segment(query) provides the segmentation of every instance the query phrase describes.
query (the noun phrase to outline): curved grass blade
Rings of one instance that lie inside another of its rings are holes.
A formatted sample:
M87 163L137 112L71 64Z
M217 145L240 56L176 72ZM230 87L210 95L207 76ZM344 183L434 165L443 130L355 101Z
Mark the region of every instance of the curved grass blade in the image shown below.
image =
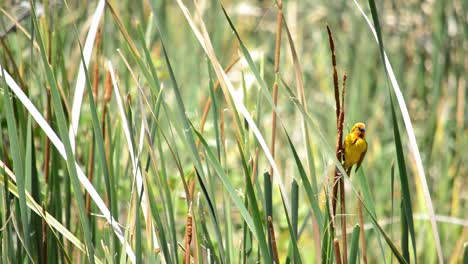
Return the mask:
M298 220L299 200L299 187L297 181L293 178L291 190L291 194L292 198L291 197L292 207L291 205L292 212L291 221L292 229L294 236L294 243L296 243L296 248L297 246L298 234ZM299 259L299 255L298 257L293 251L293 255L292 258L294 262L294 263L298 263Z
M8 135L10 142L10 152L12 156L13 166L16 175L18 175L17 179L17 183L19 194L19 202L21 221L21 226L23 230L24 247L27 252L31 252L31 247L28 215L25 195L26 189L25 176L25 172L23 160L24 155L23 150L23 144L20 144L20 140L18 136L18 132L12 102L13 98L7 89L3 94L4 110L7 121ZM3 68L0 68L2 72L1 75L3 76L2 81L6 88L5 72ZM18 235L20 235L19 229L18 231ZM24 118L23 116L18 118Z
M402 211L402 217L406 218L402 222L402 247L403 253L409 263L408 240L408 236L407 238L408 230L411 237L413 247L413 251L415 263L417 263L416 244L414 225L412 208L411 197L409 187L409 183L407 174L403 149L399 132L399 128L393 103L392 95L389 93L391 109L393 126L394 136L399 173L401 186L403 195L402 200L402 210L404 210L404 214Z
M85 79L84 80L89 100L90 109L91 113L92 125L96 143L98 147L98 153L102 171L104 175L104 179L106 187L107 200L109 203L110 213L111 218L112 216L113 198L112 196L110 179L105 150L104 143L104 138L98 117L97 112L97 108L95 103L95 99L92 91L90 79L88 75L88 71L85 60L84 56L84 52L81 48L81 44L79 44L81 53L82 65L84 68Z
M285 134L287 137L289 145L293 153L294 159L299 171L299 174L301 178L303 186L307 195L306 196L308 200L313 212L320 230L320 234L323 234L324 221L323 219L322 212L320 209L319 204L318 193L314 193L310 182L305 172L304 168L295 148L287 132L283 126Z
M210 216L212 219L214 225L215 233L216 238L219 245L219 251L221 259L226 260L223 245L223 241L221 236L221 232L218 218L217 217L216 208L213 203L211 198L205 185L203 180L202 180L200 175L196 169L195 172L199 181L200 185L205 196L209 207L211 212Z
M398 102L399 107L402 114L409 142L411 153L414 157L418 173L418 177L421 184L431 224L433 236L434 236L439 263L443 263L443 259L442 250L440 242L440 238L436 222L434 209L428 186L426 177L414 131L412 124L404 98L395 76L393 69L387 56L384 49L383 42L377 10L374 0L369 0L371 11L375 26L375 30L370 21L356 0L353 0L354 2L365 19L375 38L379 45L380 52L384 65L385 70L389 79Z
M141 132L139 148L137 150L135 147L132 140L132 135L130 130L131 126L129 121L126 116L117 82L114 70L111 62L109 60L108 64L114 91L119 111L122 121L122 126L125 137L127 142L129 154L133 170L132 169L132 174L136 182L137 188L137 193L143 192L141 204L142 209L144 217L147 223L149 223L149 217L146 209L147 207L147 196L146 191L143 187L143 179L140 166L139 165L139 158L141 151L142 146L142 142L144 134L143 124L140 131ZM154 236L155 230L150 230L153 234L154 244L154 249L157 250L159 249L159 243L155 235ZM89 90L90 96L92 96L91 89L89 85Z
M358 170L358 172L357 172L359 181L360 189L362 191L363 197L360 197L365 201L366 201L368 207L370 211L374 216L374 217L378 217L377 216L372 196L370 189L364 170ZM379 246L381 253L383 263L387 263L385 257L385 252L383 246L382 240L380 234L377 238ZM379 229L376 226L375 229Z
M82 61L80 62L79 71L75 88L75 91L73 99L72 110L71 116L72 120L69 132L70 143L72 147L73 153L75 150L75 135L77 134L80 115L85 86L88 78L86 77L87 73L87 68L89 64L92 53L100 19L103 13L105 5L106 0L100 0L96 8L87 36L84 47L82 50ZM80 48L81 50L81 43Z
M202 20L200 23L203 34L198 30L193 19L192 18L185 5L180 0L176 0L180 8L188 22L195 36L210 60L217 76L220 81L221 86L225 94L230 94L234 100L235 107L243 116L257 139L274 171L274 176L279 186L280 190L284 195L287 193L280 173L272 156L268 146L249 112L241 100L235 96L234 88L232 84L215 56L208 34ZM290 206L289 199L285 195L286 205L289 211ZM240 131L243 124L236 124ZM230 108L234 110L234 106Z
M157 207L156 206L156 199L153 193L152 189L151 184L147 184L149 200L153 202L149 202L150 209L158 231L159 239L161 243L161 247L163 255L164 260L168 263L172 263L171 255L169 251L166 235L167 232L163 227L159 211Z
M462 263L466 264L467 262L468 264L468 243L465 242L464 246L463 261Z
M240 213L248 227L252 232L255 238L260 242L261 246L262 255L269 257L268 249L266 245L265 236L263 229L261 225L260 218L263 218L259 212L253 214L256 215L255 219L252 218L244 204L238 195L237 191L234 188L230 182L221 165L216 158L216 157L203 137L198 131L193 128L193 130L200 140L206 151L208 160L210 161L220 179ZM256 202L254 195L249 198L250 203ZM249 194L248 190L247 192L248 196L253 194ZM255 206L252 205L253 211ZM258 205L257 208L258 211Z
M252 210L252 214L255 226L257 230L258 234L258 238L260 250L263 256L263 261L266 263L271 263L274 261L270 258L273 256L273 252L269 250L265 235L263 230L262 221L263 218L258 206L257 201L251 180L248 173L245 173L246 190L249 201L250 207ZM241 150L242 159L244 164L244 168L247 168L244 157Z
M325 231L321 232L322 236L322 240L321 242L322 248L321 257L321 263L324 264L333 263L334 256L333 251L333 239L334 235L332 232L332 221L330 213L329 214L330 208L329 199L326 199L325 206L325 210L326 218L323 224L324 226L321 228ZM326 197L328 197L328 193L325 193Z
M290 48L294 66L296 81L296 89L300 97L300 100L305 109L307 110L307 102L305 98L304 83L302 75L302 69L297 53L294 42L292 38L291 33L287 24L286 18L283 18L283 22L285 31L288 38ZM311 186L314 193L318 193L318 188L316 176L315 171L314 158L312 150L312 143L309 130L305 120L302 114L300 117L302 122L301 127L303 133L303 137L306 145L305 147L306 149L307 159L311 181Z

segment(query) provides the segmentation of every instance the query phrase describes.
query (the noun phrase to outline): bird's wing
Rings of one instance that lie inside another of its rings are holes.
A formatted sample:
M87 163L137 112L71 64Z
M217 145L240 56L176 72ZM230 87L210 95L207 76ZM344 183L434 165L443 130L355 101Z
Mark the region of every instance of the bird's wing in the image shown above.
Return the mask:
M366 154L367 150L367 141L366 144L366 148L361 155L359 160L356 166L355 172L357 172L357 171L361 165L362 162Z
M348 133L345 138L345 139L344 143L342 147L343 148L342 159L344 163L345 161L345 156L346 148L347 148L355 144L358 139L358 138L353 136L351 133Z

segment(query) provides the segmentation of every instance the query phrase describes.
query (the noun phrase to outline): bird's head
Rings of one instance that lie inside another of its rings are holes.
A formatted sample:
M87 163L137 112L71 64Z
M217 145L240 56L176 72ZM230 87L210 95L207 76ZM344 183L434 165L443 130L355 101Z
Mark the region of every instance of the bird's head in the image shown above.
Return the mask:
M366 126L364 123L360 123L360 122L354 125L352 129L352 133L361 138L365 138Z

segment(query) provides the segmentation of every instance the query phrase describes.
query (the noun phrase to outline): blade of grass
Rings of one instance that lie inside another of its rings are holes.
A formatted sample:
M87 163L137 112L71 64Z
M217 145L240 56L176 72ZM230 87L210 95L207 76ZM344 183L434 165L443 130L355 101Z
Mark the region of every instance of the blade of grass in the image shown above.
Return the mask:
M407 222L408 217L406 214L406 205L403 199L401 202L401 217L400 215L401 221L400 220L401 226L401 244L402 252L403 256L408 263L410 261L409 244L409 239L408 235L409 233L408 226L409 228L408 220Z
M25 163L25 175L26 180L30 179L26 186L27 190L29 190L32 196L38 203L42 203L41 200L43 200L42 195L41 188L42 186L39 181L39 177L36 166L37 159L36 158L36 154L35 143L33 139L33 133L31 116L28 115L27 126L26 152ZM42 241L44 241L44 233L42 229L42 219L38 216L30 213L32 230L34 230L32 237L34 245L36 249L36 255L37 259L42 259L46 248L44 248Z
M13 98L8 90L3 91L4 110L7 121L8 133L8 137L10 141L10 152L12 156L13 166L15 173L20 176L17 179L17 183L19 194L19 200L21 220L21 225L23 233L24 247L30 256L31 248L28 213L27 211L25 193L26 189L25 178L25 174L22 157L24 157L23 148L18 137L17 125L16 122L12 102ZM3 77L2 81L6 88L6 82L4 69L0 68ZM18 229L18 236L21 237Z
M295 148L287 132L283 126L288 142L294 157L296 165L297 165L302 182L304 188L307 195L308 200L313 212L320 230L320 234L323 234L324 221L323 219L322 212L320 209L319 204L318 193L314 193L312 187L306 174L304 168Z
M305 96L304 84L302 76L302 69L301 64L298 57L294 42L291 35L286 19L283 18L284 27L287 34L288 39L294 66L296 82L297 92L299 94L300 100L304 108L307 112L307 102ZM318 193L318 187L316 178L314 162L314 158L312 150L312 144L309 130L304 118L301 114L300 117L302 122L301 126L305 143L308 164L311 181L311 186L313 193ZM322 226L320 223L319 225L321 228Z
M249 199L250 208L252 209L252 216L257 234L257 238L259 242L260 251L261 251L263 258L262 260L266 263L273 263L271 256L273 256L273 252L268 250L268 246L261 222L263 218L260 212L257 202L252 183L248 174L246 172L245 176L246 188L247 195Z
M201 187L204 194L207 199L206 199L211 212L210 217L212 217L212 221L214 225L215 233L216 238L219 246L219 251L221 259L226 260L223 246L223 242L221 234L220 226L219 221L217 217L216 208L213 202L212 202L206 186L205 186L203 181L200 177L200 174L196 171L195 171L199 181Z
M267 144L254 121L245 106L239 98L235 96L234 87L219 63L215 55L205 27L203 21L200 21L202 33L197 28L194 21L185 5L180 0L176 0L178 4L189 24L192 30L203 49L210 59L211 62L225 94L230 94L234 100L235 107L242 115L244 117L265 153L270 164L273 168L275 178L282 193L286 194L287 193L280 174L275 162L272 157ZM286 205L286 209L290 207L289 199L285 195ZM242 127L242 126L236 123L237 127Z
M409 187L409 183L406 168L405 160L403 152L403 148L400 137L398 124L391 94L389 94L390 100L395 144L396 152L398 163L399 172L400 180L402 191L402 210L404 210L404 214L402 211L402 217L406 218L402 222L402 247L403 253L409 263L408 239L407 235L408 231L411 236L414 257L415 263L417 263L416 244L413 215L411 197Z
M321 242L322 248L321 257L322 255L321 263L324 264L333 263L334 249L333 244L334 246L333 239L334 235L332 232L332 221L330 212L330 208L329 199L326 199L325 206L325 210L326 218L324 222L323 221L324 226L321 228L325 231L321 232L322 236L322 240ZM325 197L329 197L328 192L327 194L326 192ZM338 249L339 251L339 246Z
M113 201L113 197L111 191L111 185L108 167L105 151L104 142L104 138L98 117L97 113L96 100L94 97L89 76L87 67L83 57L84 52L81 53L82 64L84 68L85 79L84 79L87 91L91 113L92 124L95 140L97 143L98 149L98 153L102 171L104 178L106 188L107 200L110 208L109 213L111 217L111 221L113 220L112 213ZM80 48L81 50L81 43Z
M60 94L56 79L49 63L47 59L44 45L41 34L39 31L39 25L37 21L34 3L30 0L33 15L32 15L34 27L36 29L36 35L40 49L41 58L44 66L48 83L51 88L51 93L53 106L57 119L57 123L61 137L64 138L64 147L67 159L68 178L69 176L73 187L74 198L78 207L78 211L79 219L86 243L86 247L87 257L90 262L94 264L94 247L92 243L90 228L85 212L84 200L79 182L76 164L72 148L69 139L67 138L66 117L64 112Z
M141 228L140 211L141 202L142 200L143 190L140 191L142 192L135 192L137 201L135 207L135 214L134 212L135 220L135 231L134 229L135 235L135 247L136 263L142 263L142 254L141 238L142 240L141 233ZM145 211L144 208L143 211Z
M443 257L439 234L435 218L435 213L428 186L427 180L421 158L412 123L403 95L397 81L392 67L384 49L382 36L376 7L374 0L369 0L369 4L371 9L372 17L374 21L375 29L372 24L356 0L353 0L362 15L365 19L375 38L379 46L381 57L384 63L384 67L388 77L391 82L393 90L397 99L400 110L402 114L409 142L411 153L414 157L418 173L418 177L421 184L430 220L437 251L439 263L443 263Z
M367 181L366 175L364 174L364 170L358 170L358 172L357 172L359 181L360 189L364 195L360 198L366 202L369 209L369 210L374 217L377 218L376 210L374 204L372 196L369 185ZM381 236L378 236L378 240L379 246L381 253L383 262L386 263L386 261L384 257L385 253L381 239ZM375 229L377 229L378 228L374 225Z
M61 156L65 159L67 159L67 155L65 150L64 145L57 135L44 118L24 93L22 89L18 86L12 77L5 71L2 70L4 69L0 64L0 73L5 76L6 83L15 94L28 111L51 141ZM75 161L75 164L79 179L94 201L107 220L112 226L114 231L119 238L119 239L123 244L123 234L114 218L113 221L108 209L94 188L89 182L87 177ZM129 256L133 255L133 252L129 246L126 249Z
M294 236L294 241L297 245L298 235L298 220L299 200L299 186L296 180L294 179L293 178L291 190L291 194L292 198L291 197L292 204L291 208L292 210L291 223ZM300 256L298 256L294 253L292 258L295 264L299 261L298 258Z
M465 241L463 248L464 246L463 255L463 262L461 262L465 264L468 263L468 243L466 242Z
M288 229L290 237L290 242L292 246L294 258L294 263L302 263L301 257L298 248L296 237L294 233L294 230L289 216L285 206L285 202L284 199L282 199L284 210L286 214L285 216L288 224Z
M100 0L97 6L90 26L82 53L83 59L80 63L78 76L77 78L73 100L71 117L72 117L71 125L69 131L69 137L73 152L75 152L75 135L77 134L81 108L84 91L86 83L86 77L85 73L89 64L92 53L97 32L100 20L104 10L106 0Z
M133 169L132 173L136 182L137 190L138 193L143 193L141 204L142 209L145 220L149 223L149 218L147 210L147 196L146 192L143 188L143 180L140 166L139 165L139 156L141 152L143 136L145 135L140 133L141 135L139 139L140 144L138 149L135 150L130 131L131 126L130 125L124 110L120 93L115 75L112 64L109 60L108 65L114 90L116 100L119 110L120 116L122 120L122 126L123 130L127 143L131 162ZM154 235L154 249L157 250L159 249L159 243ZM141 132L145 131L144 130L142 125ZM154 233L154 230L151 231Z
M359 251L359 241L360 231L360 227L358 224L354 226L351 239L351 244L349 260L349 264L355 264Z
M45 220L48 225L55 230L56 230L61 234L81 251L86 254L86 249L84 244L77 238L64 226L55 218L47 212L44 213L44 211L40 205L36 202L29 192L25 191L25 196L28 208ZM1 175L0 179L0 183L12 194L16 197L19 197L19 191L17 187L14 183L17 178L13 172L0 160L0 169L6 173ZM94 256L95 263L101 263L98 258ZM13 180L12 182L5 177L5 174ZM57 235L54 236L58 237Z
M248 227L252 232L255 238L260 241L265 239L265 235L262 227L260 221L261 217L260 212L257 212L256 217L252 218L249 213L247 209L244 205L242 201L238 196L237 192L232 185L229 180L223 169L217 160L216 157L203 137L198 131L194 129L194 131L200 140L200 141L205 148L206 149L207 157L210 162L215 169L220 179L230 196L242 216ZM267 247L266 242L259 242L266 245L261 245L262 255L267 256L267 259L269 259L269 255ZM250 203L253 203L252 198L255 198L252 190L252 193L253 197L249 197ZM255 205L251 205L254 211Z
M265 171L263 175L264 177L264 198L265 218L265 222L269 221L268 220L268 217L272 217L273 213L272 196L272 188L271 177L269 173ZM267 231L268 237L268 245L270 254L273 255L272 240L271 233Z
M168 263L172 263L171 256L169 252L168 244L167 242L166 233L167 233L163 227L162 222L158 208L156 206L156 200L152 190L151 184L148 184L148 190L149 200L154 202L150 202L149 204L153 218L155 221L158 232L160 243L161 241L161 247L164 257L165 261Z

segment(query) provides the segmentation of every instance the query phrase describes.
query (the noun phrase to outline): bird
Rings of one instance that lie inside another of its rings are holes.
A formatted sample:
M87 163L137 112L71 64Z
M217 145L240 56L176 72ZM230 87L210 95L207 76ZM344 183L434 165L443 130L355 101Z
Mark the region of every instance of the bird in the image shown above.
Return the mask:
M350 177L351 169L355 164L356 166L355 173L361 165L367 151L368 144L365 138L366 126L364 123L359 122L354 124L350 132L346 136L344 141L343 150L344 148L343 166Z

